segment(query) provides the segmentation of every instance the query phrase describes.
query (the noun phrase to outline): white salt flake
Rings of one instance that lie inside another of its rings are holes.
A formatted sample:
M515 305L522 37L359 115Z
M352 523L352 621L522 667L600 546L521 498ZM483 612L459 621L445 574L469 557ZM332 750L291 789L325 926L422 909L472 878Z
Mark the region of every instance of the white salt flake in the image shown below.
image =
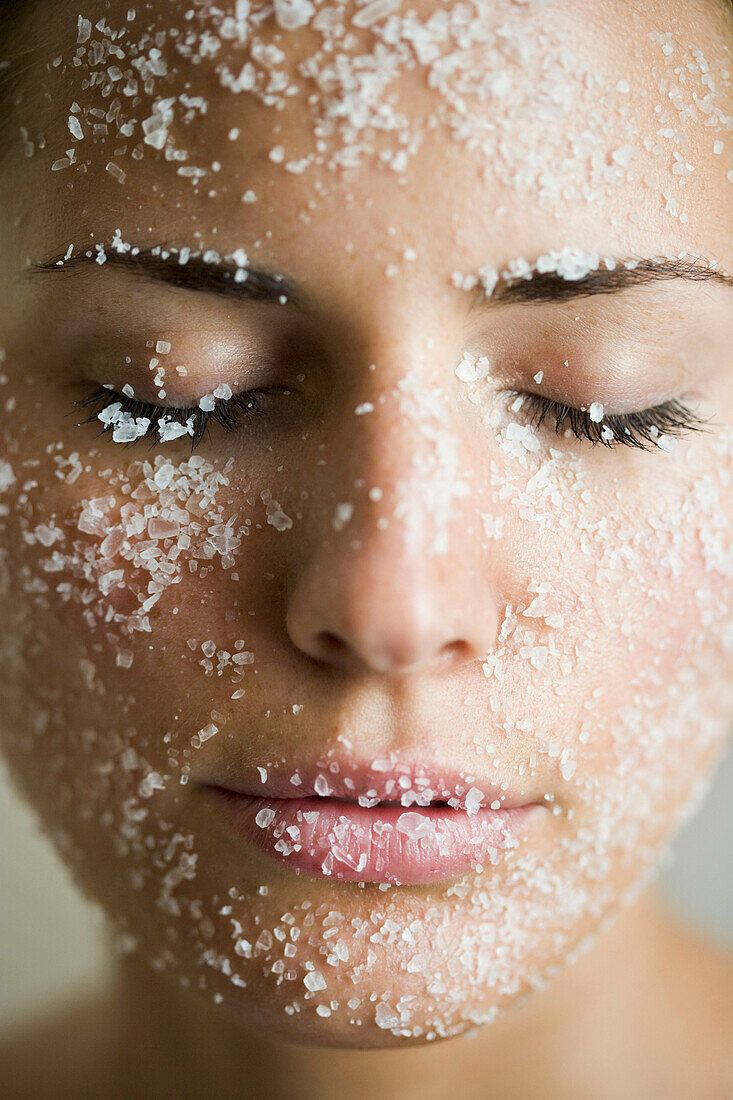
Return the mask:
M332 522L333 529L340 532L349 522L353 516L354 506L350 501L337 504Z
M308 0L274 0L275 17L279 25L286 30L295 30L308 24L315 12L314 5Z
M303 981L307 989L311 992L315 992L323 990L327 988L325 980L319 971L314 970L307 973Z
M483 793L479 788L471 787L465 797L465 804L466 812L470 815L476 814L480 808L483 802Z
M267 523L273 526L279 531L286 530L292 527L293 523L292 519L284 513L279 503L273 499L268 489L260 492L260 497L265 505L267 516Z
M434 826L431 821L422 814L413 811L400 814L396 824L397 831L407 836L409 839L416 840L431 836L434 834Z
M375 1017L375 1021L378 1027L385 1029L396 1028L400 1026L400 1018L393 1008L386 1002L381 1002L376 1006Z
M0 492L6 491L16 480L14 473L11 466L7 461L0 459Z

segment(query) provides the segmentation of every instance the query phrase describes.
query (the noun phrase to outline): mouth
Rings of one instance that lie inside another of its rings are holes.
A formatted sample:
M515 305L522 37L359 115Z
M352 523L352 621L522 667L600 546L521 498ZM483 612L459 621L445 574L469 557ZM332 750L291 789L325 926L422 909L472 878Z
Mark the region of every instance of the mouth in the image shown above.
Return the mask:
M296 787L281 773L262 779L263 768L259 780L239 789L214 783L204 785L213 809L235 841L252 847L299 875L331 880L396 885L419 885L454 879L499 863L529 829L547 814L547 807L540 802L484 785L421 775L419 782L403 772L388 774L356 769L351 774L295 773ZM395 799L395 786L403 793Z

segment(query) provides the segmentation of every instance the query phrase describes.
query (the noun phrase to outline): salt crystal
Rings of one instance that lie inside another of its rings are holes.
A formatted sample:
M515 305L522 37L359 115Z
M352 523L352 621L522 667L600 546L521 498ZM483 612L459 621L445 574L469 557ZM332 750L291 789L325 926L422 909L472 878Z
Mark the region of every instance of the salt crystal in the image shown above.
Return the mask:
M376 1006L375 1021L378 1027L385 1029L397 1028L400 1024L400 1018L392 1007L386 1002L381 1002Z
M200 399L198 404L201 409L206 412L210 412L214 410L215 406L215 399L213 394L206 394Z
M538 373L533 376L534 380L538 385L542 383L544 373L542 369Z
M327 988L326 983L319 971L314 970L307 973L304 979L304 984L309 991L314 992L323 990Z
M115 179L121 184L124 184L126 177L126 172L118 165L115 162L111 161L107 163L105 170Z
M286 30L294 30L304 26L309 22L315 12L314 5L308 0L274 0L275 17L280 26Z
M454 373L460 380L468 382L483 380L487 375L490 368L490 363L487 357L483 356L476 359L467 352L456 368Z
M279 503L272 498L272 494L268 490L260 491L260 497L266 507L267 519L267 523L275 527L275 529L280 531L288 529L292 527L292 519L284 513Z
M315 794L324 797L331 795L333 791L329 786L325 777L320 773L316 778L314 785Z
M482 266L478 271L478 275L482 286L487 297L491 296L499 280L499 274L495 267L489 266Z
M595 402L590 405L589 414L590 420L597 423L602 422L604 415L604 407L602 403Z
M11 485L15 483L16 479L11 466L7 461L0 459L0 492L6 491Z
M332 522L333 528L338 531L342 530L348 523L352 517L354 510L353 504L347 502L337 504Z
M577 764L575 760L567 759L561 764L561 775L564 780L570 780L575 773Z
M255 821L258 826L262 828L266 828L271 824L275 817L275 811L271 808L263 808L256 814Z
M358 27L367 27L380 20L385 18L394 12L398 11L401 6L401 0L373 0L352 17L353 24Z
M418 812L410 811L400 815L396 823L396 827L397 831L406 835L409 839L417 840L434 835L434 826L430 819Z
M232 391L229 385L225 383L221 383L213 392L213 397L222 400L229 400L232 396Z
M178 536L179 531L179 526L178 522L165 519L161 517L151 517L148 523L148 533L151 539L166 538Z
M465 797L465 805L466 811L469 815L473 815L477 813L483 801L483 793L479 788L472 787L467 793Z
M193 435L193 417L189 417L185 425L170 419L164 416L158 419L157 423L161 442L171 441L176 439L183 435L188 434Z

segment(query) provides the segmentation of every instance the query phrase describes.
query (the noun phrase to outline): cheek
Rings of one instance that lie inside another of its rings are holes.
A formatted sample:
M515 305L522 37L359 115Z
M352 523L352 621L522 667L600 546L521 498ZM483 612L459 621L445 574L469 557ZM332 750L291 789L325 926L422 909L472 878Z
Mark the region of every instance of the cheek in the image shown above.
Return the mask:
M255 503L247 485L237 484L235 509L229 479L223 468L196 456L174 463L164 457L99 472L99 459L85 468L75 454L69 458L0 464L2 490L3 647L4 746L10 761L26 772L36 804L43 788L56 798L60 771L76 782L87 771L87 795L96 783L104 790L100 761L112 759L126 742L142 750L158 768L166 761L165 733L175 729L182 710L189 724L200 710L202 728L211 721L210 702L200 693L200 682L218 664L211 639L227 620L234 597L235 560L249 540ZM232 641L218 660L235 685L251 660L239 622L226 627ZM23 467L33 466L38 480L23 480Z
M640 836L665 836L681 813L702 770L708 767L725 739L731 713L733 512L731 432L722 430L713 445L687 444L675 458L653 453L636 456L620 476L612 455L603 455L599 466L568 456L526 464L523 475L511 461L496 479L497 496L508 502L507 528L523 531L520 566L497 646L484 664L494 719L514 739L528 742L527 762L550 766L557 803L571 810L596 842L605 833L604 848L637 853Z

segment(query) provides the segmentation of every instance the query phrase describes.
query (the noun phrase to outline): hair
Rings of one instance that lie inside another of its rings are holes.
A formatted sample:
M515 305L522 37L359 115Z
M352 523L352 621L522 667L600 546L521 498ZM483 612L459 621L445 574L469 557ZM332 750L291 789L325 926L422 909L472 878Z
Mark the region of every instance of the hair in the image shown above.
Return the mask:
M22 76L30 66L38 47L30 45L23 33L33 11L33 0L0 0L0 128L4 132L14 96Z

